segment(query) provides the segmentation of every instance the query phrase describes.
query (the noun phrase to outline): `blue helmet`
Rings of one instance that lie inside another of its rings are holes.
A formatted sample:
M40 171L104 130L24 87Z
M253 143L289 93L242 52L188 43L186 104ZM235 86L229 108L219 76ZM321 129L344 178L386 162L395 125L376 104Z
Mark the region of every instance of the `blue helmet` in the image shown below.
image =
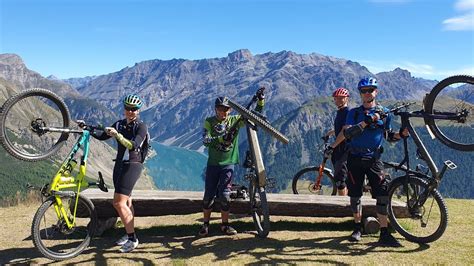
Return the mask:
M357 87L358 89L359 90L364 87L372 87L377 88L378 86L377 80L375 78L371 77L365 77L360 80Z

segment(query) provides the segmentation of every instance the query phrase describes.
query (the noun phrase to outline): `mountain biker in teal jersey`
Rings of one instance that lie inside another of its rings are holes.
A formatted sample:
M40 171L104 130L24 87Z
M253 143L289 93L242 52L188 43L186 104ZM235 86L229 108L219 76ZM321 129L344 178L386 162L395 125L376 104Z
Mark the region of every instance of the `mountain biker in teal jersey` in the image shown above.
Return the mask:
M350 203L354 218L355 224L355 228L350 237L350 241L360 241L361 237L361 228L362 210L361 199L364 179L366 175L371 187L372 195L376 200L376 210L380 225L380 237L378 243L382 245L397 247L402 245L388 232L387 226L388 182L385 178L384 169L380 157L382 151L382 143L385 138L387 141L394 142L400 140L401 136L407 137L409 133L407 129L400 129L399 132L393 132L391 126L392 115L388 113L388 109L376 104L375 98L378 93L378 85L375 78L368 77L360 80L358 87L363 104L361 106L351 109L347 115L346 124L344 128L344 135L348 142L349 153L347 162L348 168L348 176L347 185L350 198Z
M203 143L208 149L209 154L206 171L205 186L205 190L203 200L203 210L204 222L199 232L200 237L209 235L209 223L214 201L219 201L221 208L221 215L222 223L220 228L222 233L229 235L237 234L237 231L229 225L230 194L234 170L234 166L239 163L238 137L239 129L245 125L244 120L240 120L240 115L230 115L231 108L226 97L218 97L215 101L215 109L216 115L205 119L203 134ZM263 109L265 101L264 88L262 87L256 93L257 102L256 111L261 112Z
M106 127L103 133L99 135L92 132L92 136L100 140L105 140L114 137L117 141L117 154L113 171L113 179L115 190L113 202L114 207L118 213L127 233L115 243L120 246L119 252L129 252L136 248L139 242L136 236L134 226L134 211L132 203L131 195L133 188L141 174L143 167L144 156L140 149L141 149L149 136L147 126L142 122L138 120L139 110L143 104L138 95L132 94L128 94L123 100L125 119L117 121L110 127Z
M349 91L344 88L337 88L332 94L335 104L338 109L334 121L334 129L327 132L323 138L326 142L331 135L336 135L336 140L325 148L324 156L328 157L331 156L331 161L334 168L334 178L336 182L337 190L338 195L343 196L347 195L347 190L345 181L347 174L347 149L344 136L342 132L342 129L345 124L348 111Z

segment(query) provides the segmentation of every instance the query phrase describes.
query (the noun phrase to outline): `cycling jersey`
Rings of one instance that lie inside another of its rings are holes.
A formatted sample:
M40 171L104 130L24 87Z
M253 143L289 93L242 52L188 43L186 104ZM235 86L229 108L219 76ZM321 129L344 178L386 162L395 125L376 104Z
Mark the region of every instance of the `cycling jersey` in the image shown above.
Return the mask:
M349 109L348 107L344 107L342 108L337 110L336 116L334 122L334 126L335 134L336 138L340 132L341 132L343 127L346 123L346 120ZM339 145L335 147L332 157L334 160L338 160L338 158L342 157L346 151L346 142L344 139L344 141L339 144Z
M244 120L239 120L241 115L232 115L227 117L224 121L219 121L216 116L206 118L204 124L204 130L203 137L212 140L209 142L204 144L209 150L208 165L224 165L239 164L238 135L239 128L245 126ZM223 150L222 146L224 142L223 135L228 129L233 127L235 123L239 123L236 129L237 130L229 150Z
M378 110L382 110L389 115L385 118L377 121L378 122L365 127L362 133L352 138L347 144L348 147L351 154L357 157L379 157L385 131L391 131L391 121L392 117L387 108L377 106L367 109L362 106L360 106L352 109L347 113L346 125L355 125L363 121L366 114L372 114Z
M144 122L137 121L133 121L127 124L126 119L115 122L111 127L117 129L117 132L123 135L127 139L131 141L133 145L133 149L129 150L119 142L118 142L117 150L116 161L142 162L141 154L139 151L139 149L143 144L147 136L148 129ZM111 137L104 132L100 135L96 135L94 131L92 136L100 140L105 140Z

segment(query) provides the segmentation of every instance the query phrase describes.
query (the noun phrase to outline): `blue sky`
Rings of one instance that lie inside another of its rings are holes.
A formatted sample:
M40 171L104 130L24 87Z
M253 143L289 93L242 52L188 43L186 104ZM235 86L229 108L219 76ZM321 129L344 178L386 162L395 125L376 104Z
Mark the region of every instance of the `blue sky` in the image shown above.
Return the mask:
M255 54L288 50L303 54L316 53L357 61L375 73L400 67L409 70L413 76L439 80L453 74L474 74L474 0L433 1L419 0L249 0L168 1L98 0L93 1L53 0L34 1L16 0L0 0L0 53L14 53L21 56L29 69L36 71L45 76L52 74L60 78L79 77L111 73L144 60L157 59L165 60L174 58L195 59L222 57L237 49L246 48Z

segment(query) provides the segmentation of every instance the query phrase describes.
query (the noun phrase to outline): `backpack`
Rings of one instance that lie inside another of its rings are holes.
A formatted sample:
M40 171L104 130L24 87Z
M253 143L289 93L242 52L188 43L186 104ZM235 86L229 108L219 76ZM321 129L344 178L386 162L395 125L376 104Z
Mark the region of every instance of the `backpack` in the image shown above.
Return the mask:
M134 150L138 152L139 152L141 156L141 163L143 163L147 158L152 147L151 148L150 142L151 138L148 129L147 130L147 134L146 132L145 138L139 147ZM134 137L137 135L138 127L139 123L142 123L144 122L140 121L137 123L134 124L133 133ZM126 120L122 120L119 124L118 122L116 126L117 131L119 129L119 125L125 122L126 124Z

